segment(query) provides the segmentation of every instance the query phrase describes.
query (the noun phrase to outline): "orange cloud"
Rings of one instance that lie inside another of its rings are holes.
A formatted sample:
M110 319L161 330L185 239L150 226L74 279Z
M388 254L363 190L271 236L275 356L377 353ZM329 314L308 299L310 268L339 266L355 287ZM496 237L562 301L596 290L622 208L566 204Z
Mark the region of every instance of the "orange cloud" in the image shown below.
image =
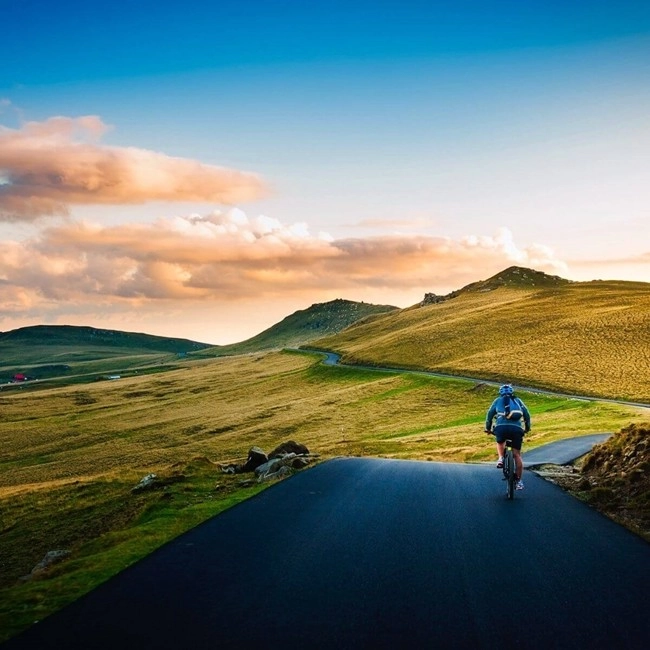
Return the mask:
M42 122L27 122L19 131L0 126L0 218L7 221L30 220L45 216L66 215L70 204L137 204L153 201L212 202L230 204L261 198L266 192L263 182L254 174L207 165L194 160L172 157L156 152L135 148L113 147L100 144L99 140L108 128L97 115L77 118L55 117Z
M456 288L514 263L560 273L563 266L546 247L517 248L510 232L504 228L492 237L468 237L460 240L425 236L396 236L335 240L323 233L312 237L305 224L286 225L267 217L248 218L240 209L203 216L176 217L149 224L128 224L107 227L93 224L68 222L42 231L38 238L30 241L0 243L0 298L17 290L40 295L43 300L76 301L103 299L148 301L167 300L210 300L216 303L244 299L255 300L288 295L312 297L316 302L322 294L337 291L341 297L373 289L434 291L443 286Z

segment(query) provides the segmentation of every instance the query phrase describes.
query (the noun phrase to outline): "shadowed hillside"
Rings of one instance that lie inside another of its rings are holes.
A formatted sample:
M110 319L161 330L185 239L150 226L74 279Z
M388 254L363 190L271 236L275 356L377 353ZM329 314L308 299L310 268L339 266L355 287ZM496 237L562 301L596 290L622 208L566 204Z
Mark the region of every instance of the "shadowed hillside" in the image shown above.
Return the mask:
M369 322L356 325L338 335L314 341L313 346L340 352L345 363L362 363L423 369L506 381L582 394L650 402L650 376L647 371L650 358L650 283L614 281L573 282L527 269L512 267L499 274L437 299L433 304L423 304L388 314Z
M69 375L79 372L107 371L112 368L133 367L149 363L162 355L182 355L210 347L206 344L185 339L172 338L88 327L38 325L0 333L0 379L7 380L17 373L25 373L29 378L42 379Z
M185 339L163 337L139 333L135 333L81 326L57 326L37 325L0 333L0 348L6 349L13 345L30 346L56 346L94 348L100 347L121 348L131 350L149 350L159 352L188 352L206 348L210 345Z
M377 305L340 299L324 303L317 303L304 310L295 312L261 333L245 341L230 345L214 347L202 353L201 356L222 356L299 346L326 335L336 334L352 324L376 315L394 311L397 307L386 305Z

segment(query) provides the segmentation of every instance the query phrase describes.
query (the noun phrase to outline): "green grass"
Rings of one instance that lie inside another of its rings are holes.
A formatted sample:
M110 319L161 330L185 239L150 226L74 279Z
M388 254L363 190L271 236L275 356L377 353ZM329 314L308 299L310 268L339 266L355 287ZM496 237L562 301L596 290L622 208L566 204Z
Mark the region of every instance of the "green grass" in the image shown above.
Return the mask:
M514 288L502 287L485 292L464 292L447 301L422 307L415 307L375 317L371 322L358 324L336 335L313 341L312 346L341 353L343 363L420 369L514 383L564 392L650 403L650 374L646 371L650 352L650 338L641 334L650 330L650 283L616 282L593 282L589 283L571 283L544 288L527 286Z

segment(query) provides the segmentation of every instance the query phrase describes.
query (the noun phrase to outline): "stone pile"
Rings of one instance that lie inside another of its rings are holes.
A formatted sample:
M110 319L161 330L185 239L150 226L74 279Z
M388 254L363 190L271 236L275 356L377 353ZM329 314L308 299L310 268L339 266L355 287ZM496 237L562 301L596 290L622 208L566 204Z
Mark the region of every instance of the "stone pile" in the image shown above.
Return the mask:
M281 444L267 455L261 448L255 446L250 449L246 462L242 464L232 464L221 466L223 472L229 474L236 474L254 472L258 482L263 482L283 478L292 474L294 470L298 470L306 467L316 459L319 455L310 453L307 447L291 440Z

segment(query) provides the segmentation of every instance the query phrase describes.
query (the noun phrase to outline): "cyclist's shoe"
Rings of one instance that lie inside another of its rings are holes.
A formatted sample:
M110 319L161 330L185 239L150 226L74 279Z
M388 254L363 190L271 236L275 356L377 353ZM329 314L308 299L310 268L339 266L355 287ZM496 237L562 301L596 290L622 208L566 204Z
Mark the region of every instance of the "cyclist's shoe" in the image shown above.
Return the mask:
M497 462L496 467L500 469L503 468L503 457L499 457L499 458Z
M519 480L516 485L516 489L518 490L522 490L524 489L524 485L523 481Z

